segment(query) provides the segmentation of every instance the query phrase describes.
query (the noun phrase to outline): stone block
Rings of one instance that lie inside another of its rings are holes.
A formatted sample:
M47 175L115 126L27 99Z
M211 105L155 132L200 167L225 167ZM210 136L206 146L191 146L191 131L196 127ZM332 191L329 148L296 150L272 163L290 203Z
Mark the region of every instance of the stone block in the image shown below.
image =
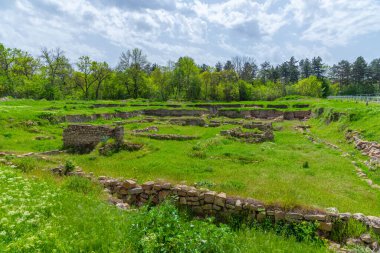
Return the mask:
M305 220L310 221L326 221L326 215L322 214L307 214L305 215L304 216Z
M224 193L220 193L215 196L214 204L219 206L224 207L226 202L226 194Z
M285 220L291 222L295 222L299 221L303 219L303 215L300 213L293 212L289 212L285 214Z
M128 190L136 187L137 185L137 183L133 180L126 180L122 183L123 187L124 187L128 189Z
M204 199L205 203L214 203L215 198L216 194L217 193L213 191L209 191L209 192L204 193Z
M153 189L153 185L156 183L152 181L147 181L149 182L146 182L143 184L142 185L143 190L145 191L149 191Z
M323 231L328 232L332 231L332 227L333 227L331 222L319 222L319 229Z
M141 187L137 187L135 188L129 189L128 192L129 194L134 195L138 194L143 193L143 189Z

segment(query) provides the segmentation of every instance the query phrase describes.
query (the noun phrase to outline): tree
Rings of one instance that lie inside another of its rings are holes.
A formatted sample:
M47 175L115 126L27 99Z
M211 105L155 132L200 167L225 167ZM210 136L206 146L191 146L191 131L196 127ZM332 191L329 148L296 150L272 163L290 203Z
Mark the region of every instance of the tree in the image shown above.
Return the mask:
M333 65L333 66L331 69L332 75L331 79L335 80L334 81L339 83L339 86L341 90L342 90L350 84L351 80L351 65L348 61L344 60L341 60L337 65Z
M45 87L45 97L48 99L55 99L57 95L57 90L62 92L68 83L70 76L71 78L72 68L68 60L65 56L63 51L59 47L53 50L49 50L44 47L41 51L41 58L44 64L44 71L45 75L48 80L48 82Z
M301 78L307 78L311 75L312 71L312 68L310 60L307 58L305 59L300 60L299 65Z
M170 67L157 67L152 71L151 76L153 85L157 88L159 95L161 100L166 101L169 97L171 91L170 86L171 73L172 73L169 68Z
M99 99L99 95L102 84L109 78L112 72L110 68L106 62L99 62L93 61L91 64L91 69L93 77L95 81L96 86L95 91L95 99Z
M289 80L291 84L298 82L299 74L298 67L296 59L292 56L288 62L287 66L288 68L289 76Z
M142 95L142 91L146 85L146 71L150 66L148 63L146 55L142 51L141 49L136 48L131 51L123 52L120 58L119 64L117 69L118 69L120 78L125 85L129 94L136 99Z
M291 90L297 94L300 95L305 96L318 97L322 97L323 93L323 89L322 84L324 82L315 76L309 76L311 77L307 78L301 80L292 86L291 85Z
M372 60L369 66L371 75L371 80L374 85L377 85L377 92L380 93L380 58Z
M13 95L14 91L14 84L12 76L12 67L16 59L16 54L17 56L18 51L17 49L13 49L7 48L1 44L0 45L0 74L5 77L3 88L2 95L8 96L9 95Z
M356 91L360 93L369 94L369 93L365 86L365 82L367 77L367 64L364 58L360 56L355 61L352 66L352 80L356 88Z
M266 61L259 66L261 67L259 73L260 78L263 83L266 83L269 78L270 74L271 64L267 61Z
M218 72L222 71L223 70L223 66L221 62L217 62L215 66L215 71Z
M200 85L199 73L199 69L192 58L185 56L187 57L180 57L177 62L174 70L173 79L173 85L176 86L175 91L175 97L178 98L183 95L184 90L187 98L191 99L195 99L199 98L200 94Z
M226 70L233 70L234 68L234 67L231 61L229 59L225 64L223 69Z
M74 81L76 86L82 90L84 98L87 99L89 98L89 92L90 88L95 82L96 81L93 75L92 62L89 57L90 56L81 56L76 64L78 68L79 72L74 73Z
M312 64L312 70L311 74L315 76L320 79L322 79L324 76L325 70L322 62L322 58L318 56L313 58L312 61L311 66Z

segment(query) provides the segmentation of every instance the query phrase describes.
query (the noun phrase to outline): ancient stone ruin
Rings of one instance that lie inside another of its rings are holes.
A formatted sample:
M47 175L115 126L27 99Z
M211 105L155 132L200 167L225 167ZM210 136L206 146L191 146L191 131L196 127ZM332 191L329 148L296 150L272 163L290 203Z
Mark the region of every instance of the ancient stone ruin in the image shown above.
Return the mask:
M362 154L367 156L371 159L370 160L367 165L371 167L380 167L380 144L376 142L371 142L361 139L360 135L357 131L348 130L346 133L346 139L350 141L354 142L355 146L358 150L362 151Z
M105 141L110 138L114 139L118 143L122 143L124 136L124 127L120 126L113 128L105 126L83 125L69 125L63 132L63 144L64 148L72 152L81 153L88 153L92 151L101 141Z
M148 203L157 205L170 198L176 201L177 206L186 207L196 215L201 217L214 216L220 221L226 221L230 216L244 217L248 220L255 220L259 222L270 221L274 223L280 222L291 223L312 222L318 222L319 226L319 234L326 238L331 238L331 233L334 228L340 229L333 224L343 224L348 222L352 219L362 223L367 227L367 232L360 237L362 244L372 249L379 250L378 246L370 235L370 231L380 235L380 218L375 216L366 216L360 213L340 213L334 208L325 209L326 211L318 209L307 209L297 208L291 209L285 208L279 205L269 205L254 199L229 196L226 193L211 191L207 189L199 189L195 187L186 185L173 185L169 182L157 181L152 181L146 182L140 185L133 179L124 180L101 176L97 178L91 173L87 174L80 170L68 173L68 174L87 178L95 182L99 182L106 190L109 194L109 201L113 204L122 209L128 209L132 206L139 207ZM53 170L51 170L55 173L60 174Z
M169 120L169 123L184 126L205 126L206 124L205 120L201 118L174 118Z
M264 131L252 132L245 132L239 127L229 130L221 131L220 134L224 136L229 136L235 138L240 139L248 143L258 143L268 141L273 141L274 139L273 131L269 130Z

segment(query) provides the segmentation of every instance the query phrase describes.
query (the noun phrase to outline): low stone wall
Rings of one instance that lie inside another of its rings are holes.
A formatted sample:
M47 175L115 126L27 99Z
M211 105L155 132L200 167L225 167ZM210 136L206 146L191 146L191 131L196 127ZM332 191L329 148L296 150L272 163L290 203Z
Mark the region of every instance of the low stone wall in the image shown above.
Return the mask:
M229 130L221 131L220 134L224 136L229 136L240 139L244 140L245 142L252 143L258 143L268 141L273 141L274 139L273 131L269 129L266 130L261 133L249 132L243 132L241 128L240 127Z
M134 133L133 135L142 137L146 137L151 139L164 140L171 140L182 141L198 139L200 138L197 136L178 135L176 134L148 134L138 133Z
M277 110L261 110L257 109L259 110L243 110L239 111L231 110L220 110L218 113L219 116L223 116L231 118L249 118L254 117L252 118L267 119L272 119L280 117L282 117L286 120L294 120L296 119L301 120L310 118L311 115L311 111L285 111L285 112Z
M286 222L319 221L319 230L327 236L332 231L334 223L339 221L345 223L350 219L354 219L365 224L370 229L374 232L380 235L380 217L370 216L366 216L360 213L339 213L332 208L330 212L318 209L300 209L288 210L280 206L268 205L260 201L254 199L229 196L225 193L221 192L220 193L206 189L199 189L192 186L182 185L172 185L171 183L159 181L158 182L150 181L144 183L140 185L134 180L115 179L104 176L96 178L91 174L86 174L81 170L68 173L70 174L89 178L100 183L108 192L111 196L111 202L124 209L128 209L130 205L139 207L149 202L156 205L161 203L170 197L177 199L178 206L185 206L192 210L194 214L201 216L215 216L218 218L223 219L231 215L237 215L249 217L260 222L269 219L275 222L283 221Z
M185 118L181 117L183 118L177 118L171 119L170 118L169 123L178 125L187 126L205 126L206 124L205 120L201 118Z
M273 129L272 123L256 122L248 122L250 123L243 124L242 127L248 129L258 129L262 131L272 131Z
M355 146L357 149L362 151L363 155L370 157L370 160L368 165L371 167L376 166L376 167L380 167L380 144L376 142L372 142L366 141L362 139L361 138L359 133L355 131L350 130L346 132L346 139L354 142Z
M108 120L117 118L126 119L133 117L135 117L141 114L141 113L136 111L134 112L127 112L107 113L98 114L86 115L66 115L64 118L65 121L72 123L80 123L92 121L99 119L103 119Z
M185 116L201 116L207 114L209 114L209 111L203 110L193 110L175 109L171 110L165 109L153 109L151 110L145 110L141 112L144 114L150 116L158 116L162 117L165 116L180 117Z
M92 151L96 146L100 142L106 138L111 138L115 139L117 143L122 143L124 135L124 128L120 126L113 128L105 126L83 125L69 125L63 132L63 144L64 148L70 150L74 152L83 153L87 153Z

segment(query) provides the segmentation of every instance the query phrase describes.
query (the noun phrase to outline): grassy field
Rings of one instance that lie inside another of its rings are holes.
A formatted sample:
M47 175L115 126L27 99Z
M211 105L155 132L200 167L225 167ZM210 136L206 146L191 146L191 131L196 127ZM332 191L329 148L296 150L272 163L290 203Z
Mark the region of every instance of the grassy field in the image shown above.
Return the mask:
M206 221L192 220L178 213L174 207L167 205L149 210L143 209L137 212L127 212L121 211L105 202L101 189L84 179L79 178L55 179L45 177L44 180L26 177L6 167L0 167L0 252L180 252L286 252L326 252L326 249L311 242L297 242L294 237L285 238L272 232L254 229L243 229L236 232L224 225L218 226ZM166 241L165 245L161 244L164 236Z
M230 124L214 127L183 126L173 125L159 117L150 117L156 120L150 123L135 123L146 117L138 116L127 120L117 119L108 120L100 119L87 123L99 125L113 125L117 121L123 123L125 130L125 140L144 144L143 150L133 152L124 151L108 156L100 156L97 150L85 155L67 154L48 156L44 159L36 157L18 158L7 155L5 159L10 160L25 172L21 175L6 168L1 169L0 201L8 204L0 206L0 213L4 218L0 224L0 247L14 253L19 246L25 252L36 251L49 252L53 249L69 252L89 251L102 252L125 252L141 250L135 242L141 240L132 235L133 220L138 220L138 214L123 213L105 203L101 190L91 186L52 177L46 170L70 160L88 172L115 177L133 178L141 182L160 179L176 183L192 184L233 195L251 197L268 203L279 204L289 207L318 208L337 207L340 212L359 212L369 215L380 216L380 192L358 178L351 160L357 161L375 183L380 183L380 171L370 171L363 166L364 157L350 144L345 141L344 132L348 129L358 130L366 139L380 142L380 105L351 102L307 99L307 100L262 102L243 102L240 111L258 104L267 109L273 105L286 105L290 111L299 105L309 104L316 116L307 121L273 121L275 141L253 144L238 141L220 135L220 131L238 127ZM54 120L66 115L123 112L157 108L174 109L169 106L175 104L181 108L190 110L197 107L197 103L129 101L46 101L13 100L0 103L0 151L16 154L62 149L62 131L69 123ZM251 252L287 252L315 252L325 250L309 243L299 243L292 239L285 239L272 232L251 229L227 232L226 239L238 246L230 251ZM175 134L197 136L197 140L185 141L154 140L146 137L133 135L133 130L145 128L156 125L159 129L158 134ZM315 144L297 129L299 125L310 125L310 134L327 142L337 145L352 157L344 157L341 152L321 143ZM19 218L24 225L28 217L12 216L18 205L23 205L22 212L36 213L40 220L34 221L40 224L10 227ZM94 108L94 104L118 104L114 107ZM43 199L48 207L39 206L36 199ZM34 196L25 205L23 195ZM220 233L219 228L214 227L216 233ZM212 118L221 121L227 118ZM17 181L14 186L7 183ZM27 194L23 189L31 190ZM205 228L199 225L200 231Z
M226 192L233 195L248 196L271 203L278 203L291 207L297 206L326 208L333 206L344 212L361 212L374 215L380 215L380 207L377 203L380 198L379 192L371 188L356 176L350 159L343 157L341 153L322 144L314 144L294 128L298 125L310 124L312 133L336 144L350 152L355 152L352 146L344 142L342 126L360 130L368 137L377 140L380 130L375 127L380 118L372 116L379 111L379 106L336 101L293 101L297 104L310 104L312 108L327 108L321 117L307 122L291 121L275 122L275 141L256 144L243 143L220 136L220 131L237 127L232 125L224 125L214 128L171 125L164 121L125 124L125 139L144 144L144 148L137 152L121 152L109 157L99 156L97 151L84 155L63 155L50 157L51 162L37 160L32 162L38 167L48 168L70 159L86 171L108 176L134 178L141 182L149 180L163 179L174 183L183 182ZM116 108L91 108L92 102L33 102L29 100L4 102L0 106L2 113L1 120L0 151L33 152L60 149L62 145L61 134L67 123L51 124L48 120L39 118L40 114L55 108L54 113L58 115L64 115L66 107L76 106L68 110L71 114L87 114L103 112L112 112ZM159 133L199 136L199 140L185 141L163 141L133 136L130 131L154 125L159 127ZM331 107L336 111L359 115L355 121L349 122L343 118L339 121L326 124L325 119ZM94 124L112 124L115 120L90 122ZM48 136L48 140L36 140L36 136ZM379 178L378 173L373 173L372 177L376 182ZM128 106L116 109L129 110L137 110ZM139 106L138 109L155 108L148 106ZM309 168L302 168L305 161L309 164ZM293 102L285 101L290 108ZM277 100L277 105L284 102ZM133 118L124 122L137 119Z

